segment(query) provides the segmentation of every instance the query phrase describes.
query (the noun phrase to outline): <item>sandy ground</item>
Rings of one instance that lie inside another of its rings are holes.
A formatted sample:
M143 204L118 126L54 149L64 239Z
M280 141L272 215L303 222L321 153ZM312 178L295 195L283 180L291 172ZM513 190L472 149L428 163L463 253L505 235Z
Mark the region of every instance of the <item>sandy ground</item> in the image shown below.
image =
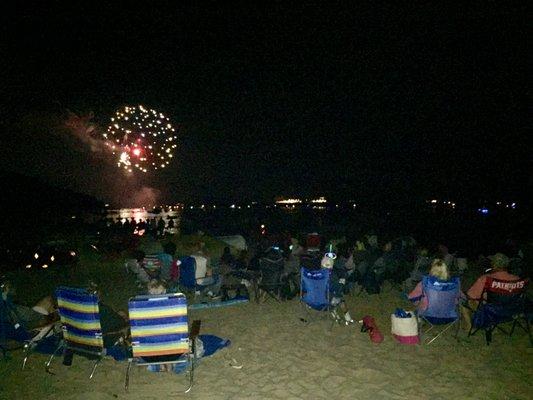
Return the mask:
M20 370L22 355L21 351L13 352L11 361L0 361L0 399L163 399L178 398L201 399L496 399L533 399L533 376L532 349L524 332L519 331L510 339L496 332L492 346L486 346L482 335L466 338L464 332L457 342L450 334L427 346L408 346L397 344L390 334L390 313L398 306L408 307L397 291L388 291L379 295L348 296L348 302L354 316L359 318L366 314L374 315L385 336L385 341L378 345L372 344L366 333L361 333L358 326L331 326L330 320L318 320L306 326L300 319L304 314L297 300L280 303L272 301L259 305L252 303L230 307L192 311L191 318L202 320L202 333L212 334L231 339L232 345L201 361L196 370L195 385L189 394L180 393L186 386L186 376L169 373L152 373L140 368L133 370L128 394L123 387L126 364L106 359L98 369L92 381L87 380L92 363L80 357L75 358L72 368L64 367L58 359L54 364L55 375L46 374L43 367L46 356L33 355L25 372ZM230 367L233 358L242 366L242 370Z

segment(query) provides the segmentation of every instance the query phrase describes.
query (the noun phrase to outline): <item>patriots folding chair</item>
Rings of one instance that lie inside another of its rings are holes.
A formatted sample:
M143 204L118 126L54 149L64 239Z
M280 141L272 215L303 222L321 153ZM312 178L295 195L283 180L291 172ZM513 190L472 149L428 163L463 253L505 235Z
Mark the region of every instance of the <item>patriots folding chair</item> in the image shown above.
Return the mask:
M89 378L91 380L98 365L106 353L104 342L104 337L100 321L99 300L96 292L79 288L61 287L56 290L56 295L59 315L63 333L63 339L58 346L46 364L46 371L51 373L50 368L53 358L62 348L66 357L67 354L76 354L84 356L90 359L96 359Z
M454 326L457 327L453 336L457 337L459 328L459 316L460 280L458 277L454 277L447 281L442 281L432 276L423 276L422 280L423 296L427 298L428 304L426 309L417 313L419 320L419 332L422 343L430 344L447 331ZM429 333L433 334L434 329L439 332L436 335L425 338ZM429 328L423 329L423 323L427 324Z
M125 390L129 389L129 377L132 364L140 366L157 366L182 363L186 363L189 369L189 385L185 392L189 392L193 386L195 353L195 340L200 328L200 321L194 321L190 334L189 332L187 312L187 301L185 295L181 293L173 293L171 294L138 296L129 300L129 313L131 336L131 350L132 356L128 362L125 381Z
M300 301L309 319L312 319L314 313L316 317L321 315L328 317L331 311L332 313L337 307L331 304L330 295L330 288L331 270L326 268L314 269L309 269L302 267L300 271ZM335 323L336 319L334 315L333 323Z
M528 334L531 345L533 344L529 320L526 307L527 302L526 293L527 286L529 282L528 279L522 279L511 281L503 280L487 277L481 299L473 315L471 328L468 336L472 336L480 330L484 330L487 346L492 342L492 334L496 328L511 337L514 332L517 325ZM500 326L507 323L513 323L509 332Z

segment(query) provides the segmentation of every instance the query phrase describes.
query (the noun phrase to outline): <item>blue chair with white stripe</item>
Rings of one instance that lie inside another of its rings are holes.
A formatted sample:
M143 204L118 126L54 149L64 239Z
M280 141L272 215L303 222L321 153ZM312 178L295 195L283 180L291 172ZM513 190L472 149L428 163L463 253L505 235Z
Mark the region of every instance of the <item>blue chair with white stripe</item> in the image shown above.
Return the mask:
M129 314L131 334L131 348L132 356L129 360L126 373L125 387L128 391L131 365L135 364L139 366L156 366L183 363L187 363L189 368L189 384L186 393L192 388L194 375L194 351L195 337L199 334L200 321L194 321L190 335L189 330L187 312L187 298L181 293L170 293L172 294L138 296L129 300Z
M423 276L422 283L423 296L427 298L428 305L426 309L417 313L419 319L429 325L425 331L422 331L421 323L419 326L419 334L425 336L436 327L441 328L437 335L420 341L430 344L456 324L455 338L458 334L460 313L459 312L460 284L460 278L454 277L447 281L442 281L433 276Z
M106 352L105 350L102 330L100 322L98 299L96 292L90 292L85 289L61 287L56 290L56 294L59 314L63 332L63 339L46 364L46 370L50 373L50 365L55 355L62 349L65 353L77 354L96 359L89 378L92 378L97 367Z
M302 267L300 271L300 301L306 311L308 317L312 317L312 314L321 314L325 316L329 316L329 312L335 311L336 307L331 304L330 293L331 270L326 268L314 269L310 269ZM335 317L333 322L335 322Z

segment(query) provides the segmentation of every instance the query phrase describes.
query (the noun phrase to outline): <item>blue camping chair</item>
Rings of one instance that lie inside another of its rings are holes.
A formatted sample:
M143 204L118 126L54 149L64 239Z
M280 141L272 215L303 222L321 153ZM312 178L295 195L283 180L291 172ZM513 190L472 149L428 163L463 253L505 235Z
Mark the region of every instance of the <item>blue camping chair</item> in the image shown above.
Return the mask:
M329 312L335 309L330 300L330 286L331 270L323 268L319 269L309 269L302 267L300 271L300 301L310 318L312 313L316 314L320 312L328 312L324 314L329 316Z
M46 371L50 373L50 366L53 359L59 350L63 349L65 356L76 354L84 356L96 360L91 372L89 379L93 377L95 370L106 353L106 349L104 345L104 336L100 320L99 301L97 294L81 288L60 287L56 291L56 295L59 314L63 332L63 339L58 346L46 364ZM107 346L117 343L122 335L113 332L105 338ZM118 340L115 341L115 335Z
M128 363L125 381L125 389L128 390L130 369L133 363L139 366L157 366L169 364L187 363L189 368L189 386L186 393L191 389L193 384L194 370L195 339L199 332L200 326L200 321L194 321L189 334L186 296L180 293L151 296L137 296L129 301L129 314L131 333L132 355Z
M423 296L427 298L428 302L428 307L424 310L417 313L420 322L426 322L429 326L424 332L420 323L419 325L419 331L421 338L421 342L425 342L426 344L430 344L456 324L455 338L457 337L459 326L459 316L460 278L454 277L447 281L442 281L432 276L423 276L422 280ZM421 337L425 336L436 327L441 328L435 336L431 337L424 341Z
M188 256L180 259L181 263L180 267L179 284L181 290L186 290L195 291L197 287L196 272L196 261L194 257Z

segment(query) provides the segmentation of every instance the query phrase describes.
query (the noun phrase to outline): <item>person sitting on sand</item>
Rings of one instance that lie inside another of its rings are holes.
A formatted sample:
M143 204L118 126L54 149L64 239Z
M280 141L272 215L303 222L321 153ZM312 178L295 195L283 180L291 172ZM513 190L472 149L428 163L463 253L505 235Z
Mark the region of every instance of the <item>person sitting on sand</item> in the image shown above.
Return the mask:
M450 279L450 275L448 267L446 263L441 259L434 259L430 266L429 275L436 278L441 281L445 282ZM423 290L422 281L419 281L415 287L408 295L409 300L416 303L418 311L421 312L427 309L428 305L428 299L424 295Z
M220 258L220 262L221 266L224 265L232 269L235 263L235 258L231 253L230 248L231 247L228 246L224 247L224 248L222 256Z
M14 303L13 298L16 292L10 282L1 282L1 301L10 308L6 310L13 313L14 321L17 330L20 323L26 331L32 334L33 338L40 337L44 337L48 334L55 323L59 320L59 316L57 312L57 305L52 296L45 296L32 307Z
M173 268L173 265L177 260L174 259L177 247L175 243L170 241L163 244L163 252L159 253L158 257L161 262L160 278L168 282L171 280L171 272Z
M140 250L134 252L134 258L130 259L126 261L125 266L127 271L133 273L136 277L136 279L141 286L146 284L150 281L150 277L143 267L142 262L145 256L144 252Z
M148 283L147 288L147 290L148 294L153 295L157 295L166 294L167 290L167 289L163 281L155 279L153 279Z
M222 280L221 275L215 274L210 264L210 260L206 253L203 251L204 244L200 243L196 252L190 255L196 260L196 265L195 276L197 284L201 286L206 290L208 295L213 298L217 297L220 291L222 284Z

